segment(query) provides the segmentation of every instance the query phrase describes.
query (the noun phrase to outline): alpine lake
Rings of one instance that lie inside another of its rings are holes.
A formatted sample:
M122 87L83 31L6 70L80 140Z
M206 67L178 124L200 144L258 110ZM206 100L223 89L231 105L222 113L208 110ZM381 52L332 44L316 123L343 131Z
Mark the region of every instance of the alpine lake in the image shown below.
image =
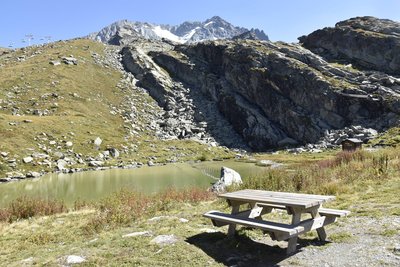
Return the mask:
M54 199L63 201L69 208L77 201L96 201L121 190L127 190L140 192L146 194L153 194L170 188L181 189L197 187L206 189L220 177L221 166L223 166L233 169L239 173L243 179L253 176L262 175L268 168L256 165L255 163L240 162L232 160L230 161L200 162L196 163L181 163L169 164L161 166L144 167L131 169L113 169L79 172L70 174L60 173L56 173L48 174L39 178L27 179L8 183L0 184L0 207L4 207L17 198L24 196L37 197L43 199Z

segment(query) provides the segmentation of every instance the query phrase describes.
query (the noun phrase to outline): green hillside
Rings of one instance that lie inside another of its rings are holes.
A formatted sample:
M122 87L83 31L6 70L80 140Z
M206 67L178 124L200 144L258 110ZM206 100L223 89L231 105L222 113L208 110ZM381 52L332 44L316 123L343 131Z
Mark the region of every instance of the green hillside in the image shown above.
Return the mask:
M109 165L133 162L147 162L152 155L154 162L164 162L168 160L181 160L194 159L209 151L208 147L189 141L160 141L155 136L155 132L148 127L152 113L161 111L154 101L145 93L137 91L128 86L120 72L105 64L99 64L104 57L105 45L89 40L80 39L64 42L59 42L41 47L19 49L0 56L0 134L1 138L0 151L4 153L0 158L0 177L12 171L25 173L30 170L39 171L53 171L55 162L60 156L59 152L74 159L69 167L87 167L86 162L75 160L76 154L81 158L97 157L100 152L110 148L116 148L121 153L118 158L108 160L104 165ZM138 113L135 122L136 134L129 134L132 130L132 121L124 121L124 114L131 112L132 101ZM42 158L33 158L33 162L23 163L22 159L36 153L48 154L47 160L54 164L49 164ZM63 57L74 57L77 61L77 65L70 65L63 63ZM216 152L215 157L226 157L227 153L220 149L212 149ZM102 141L99 148L93 142L98 136ZM50 64L57 61L56 65Z

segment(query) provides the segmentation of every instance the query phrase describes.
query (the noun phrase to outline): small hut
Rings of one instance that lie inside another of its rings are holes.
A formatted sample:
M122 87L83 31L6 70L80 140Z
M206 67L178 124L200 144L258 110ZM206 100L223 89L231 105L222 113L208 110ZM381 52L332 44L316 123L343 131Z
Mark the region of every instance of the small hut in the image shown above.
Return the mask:
M362 143L364 143L360 140L355 138L350 138L343 140L341 144L342 146L342 150L345 151L354 151L358 149L362 149Z

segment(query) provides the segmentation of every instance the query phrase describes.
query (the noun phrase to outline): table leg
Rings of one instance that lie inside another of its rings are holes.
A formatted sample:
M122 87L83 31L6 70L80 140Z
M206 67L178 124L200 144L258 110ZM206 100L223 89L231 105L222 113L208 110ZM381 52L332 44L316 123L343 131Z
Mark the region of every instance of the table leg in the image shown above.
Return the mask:
M296 251L298 236L294 236L296 237L293 237L288 240L288 244L287 253L288 255L293 253ZM292 225L295 224L299 223L301 219L301 212L297 212L293 211L292 216Z
M323 227L316 229L320 242L321 241L325 241L327 236L326 232L324 228L325 227ZM311 213L312 218L314 219L320 217L319 212L318 214L318 210L312 210Z
M236 224L229 224L228 233L228 237L233 237L235 233L236 228ZM232 208L231 214L235 214L239 212L240 205L234 205L233 203Z

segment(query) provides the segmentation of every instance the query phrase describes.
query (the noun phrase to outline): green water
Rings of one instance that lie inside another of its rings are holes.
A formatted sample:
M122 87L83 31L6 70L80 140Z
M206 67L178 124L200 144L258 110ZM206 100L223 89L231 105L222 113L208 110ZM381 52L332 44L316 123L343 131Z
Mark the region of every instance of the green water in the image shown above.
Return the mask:
M159 192L168 188L175 188L179 189L197 187L208 188L215 180L209 176L219 177L220 170L222 166L230 167L239 172L244 179L249 176L260 174L266 170L264 167L255 166L254 164L231 161L223 162L206 162L190 164L186 163L171 164L163 166L147 167L135 169L115 169L100 171L92 171L69 174L49 174L37 179L29 179L15 182L0 184L0 207L3 207L13 200L24 195L39 197L45 199L56 199L64 201L69 206L73 204L76 200L91 201L100 199L114 192L124 189L132 190L148 194Z

